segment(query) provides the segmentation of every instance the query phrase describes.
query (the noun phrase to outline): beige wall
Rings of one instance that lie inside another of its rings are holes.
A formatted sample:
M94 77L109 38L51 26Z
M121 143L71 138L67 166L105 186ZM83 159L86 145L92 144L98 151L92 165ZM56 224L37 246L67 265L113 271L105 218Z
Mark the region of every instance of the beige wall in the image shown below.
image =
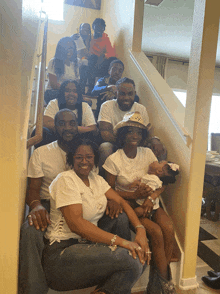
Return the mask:
M1 62L0 71L1 75L0 100L1 107L0 118L1 123L0 138L0 160L1 164L0 175L0 185L1 189L0 198L0 221L1 225L0 260L0 293L16 293L17 287L18 247L20 231L20 225L22 220L26 183L26 142L29 107L29 100L28 95L34 54L36 41L37 17L33 4L37 4L39 1L32 2L32 6L26 0L23 3L27 4L25 9L22 9L22 0L3 0L0 4L1 32L0 48ZM30 27L25 26L29 22Z
M54 57L56 46L59 40L63 37L70 36L73 34L78 32L79 25L82 23L86 22L92 25L92 24L95 19L95 18L100 17L101 13L101 10L97 10L79 7L77 6L68 5L64 4L64 21L62 22L49 21L48 30L48 36L47 59L47 65L49 61L49 60Z

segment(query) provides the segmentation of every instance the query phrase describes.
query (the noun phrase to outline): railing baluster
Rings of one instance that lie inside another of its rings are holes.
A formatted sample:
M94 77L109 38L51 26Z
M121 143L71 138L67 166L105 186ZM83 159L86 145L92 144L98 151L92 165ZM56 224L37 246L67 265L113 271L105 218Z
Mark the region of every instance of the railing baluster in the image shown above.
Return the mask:
M46 67L46 63L47 45L47 37L48 23L48 19L46 15L46 17L44 29L44 33L42 51L41 67L40 74L40 83L39 87L38 104L37 109L36 128L35 135L27 140L27 149L38 143L42 140L43 132L43 122L44 102L44 95Z

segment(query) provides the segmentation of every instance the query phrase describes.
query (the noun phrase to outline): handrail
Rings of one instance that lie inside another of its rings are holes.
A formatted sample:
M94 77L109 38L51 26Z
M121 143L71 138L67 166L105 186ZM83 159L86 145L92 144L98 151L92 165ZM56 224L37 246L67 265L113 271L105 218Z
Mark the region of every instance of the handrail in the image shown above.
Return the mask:
M130 56L132 60L140 72L147 83L149 87L153 93L155 97L160 104L172 123L175 127L175 128L186 145L188 147L191 145L192 141L192 139L190 135L187 131L174 117L169 110L166 105L163 101L155 88L152 84L145 72L142 69L138 60L137 59L137 54L143 54L141 55L147 58L145 54L143 52L139 53L133 52L132 50L128 50L130 51Z
M35 135L27 140L27 149L38 143L42 140L43 134L43 121L44 101L44 91L45 85L44 87L45 81L46 63L47 43L47 38L48 22L48 18L46 15L44 30L43 42L42 51L41 67L40 76L40 83L39 87L38 104L37 111L36 128Z

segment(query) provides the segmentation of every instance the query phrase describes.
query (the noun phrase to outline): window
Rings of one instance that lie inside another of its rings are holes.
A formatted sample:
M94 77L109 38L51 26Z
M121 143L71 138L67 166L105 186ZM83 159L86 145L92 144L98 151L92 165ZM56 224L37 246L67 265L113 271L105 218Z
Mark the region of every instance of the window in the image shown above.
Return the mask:
M63 12L64 0L44 0L42 10L46 12L49 20L61 21L65 20L63 18Z
M220 104L220 95L215 95L217 94L213 95L212 96L211 106L210 115L209 125L208 136L208 150L211 150L211 133L220 133L220 118L219 114ZM185 108L186 102L186 97L187 91L173 90L174 93L183 105Z
M187 92L185 91L173 90L174 93L179 100L183 105L185 108L186 104L186 96Z
M220 133L220 119L219 115L220 103L220 96L218 95L214 95L212 96L211 109L210 114L209 129L208 134L209 132L208 145L208 150L211 150L211 133Z

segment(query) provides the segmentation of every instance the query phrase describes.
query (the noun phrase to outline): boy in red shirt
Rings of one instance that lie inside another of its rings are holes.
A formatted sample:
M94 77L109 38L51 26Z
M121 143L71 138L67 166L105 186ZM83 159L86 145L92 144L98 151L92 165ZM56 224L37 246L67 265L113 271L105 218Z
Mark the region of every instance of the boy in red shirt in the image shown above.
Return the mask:
M100 18L96 18L92 25L92 27L94 31L94 36L90 44L90 55L88 59L88 80L89 88L87 94L90 94L93 89L95 82L95 78L104 76L108 74L109 65L113 60L117 59L115 56L115 50L112 46L109 38L107 34L105 33L104 33L106 25L104 20Z

